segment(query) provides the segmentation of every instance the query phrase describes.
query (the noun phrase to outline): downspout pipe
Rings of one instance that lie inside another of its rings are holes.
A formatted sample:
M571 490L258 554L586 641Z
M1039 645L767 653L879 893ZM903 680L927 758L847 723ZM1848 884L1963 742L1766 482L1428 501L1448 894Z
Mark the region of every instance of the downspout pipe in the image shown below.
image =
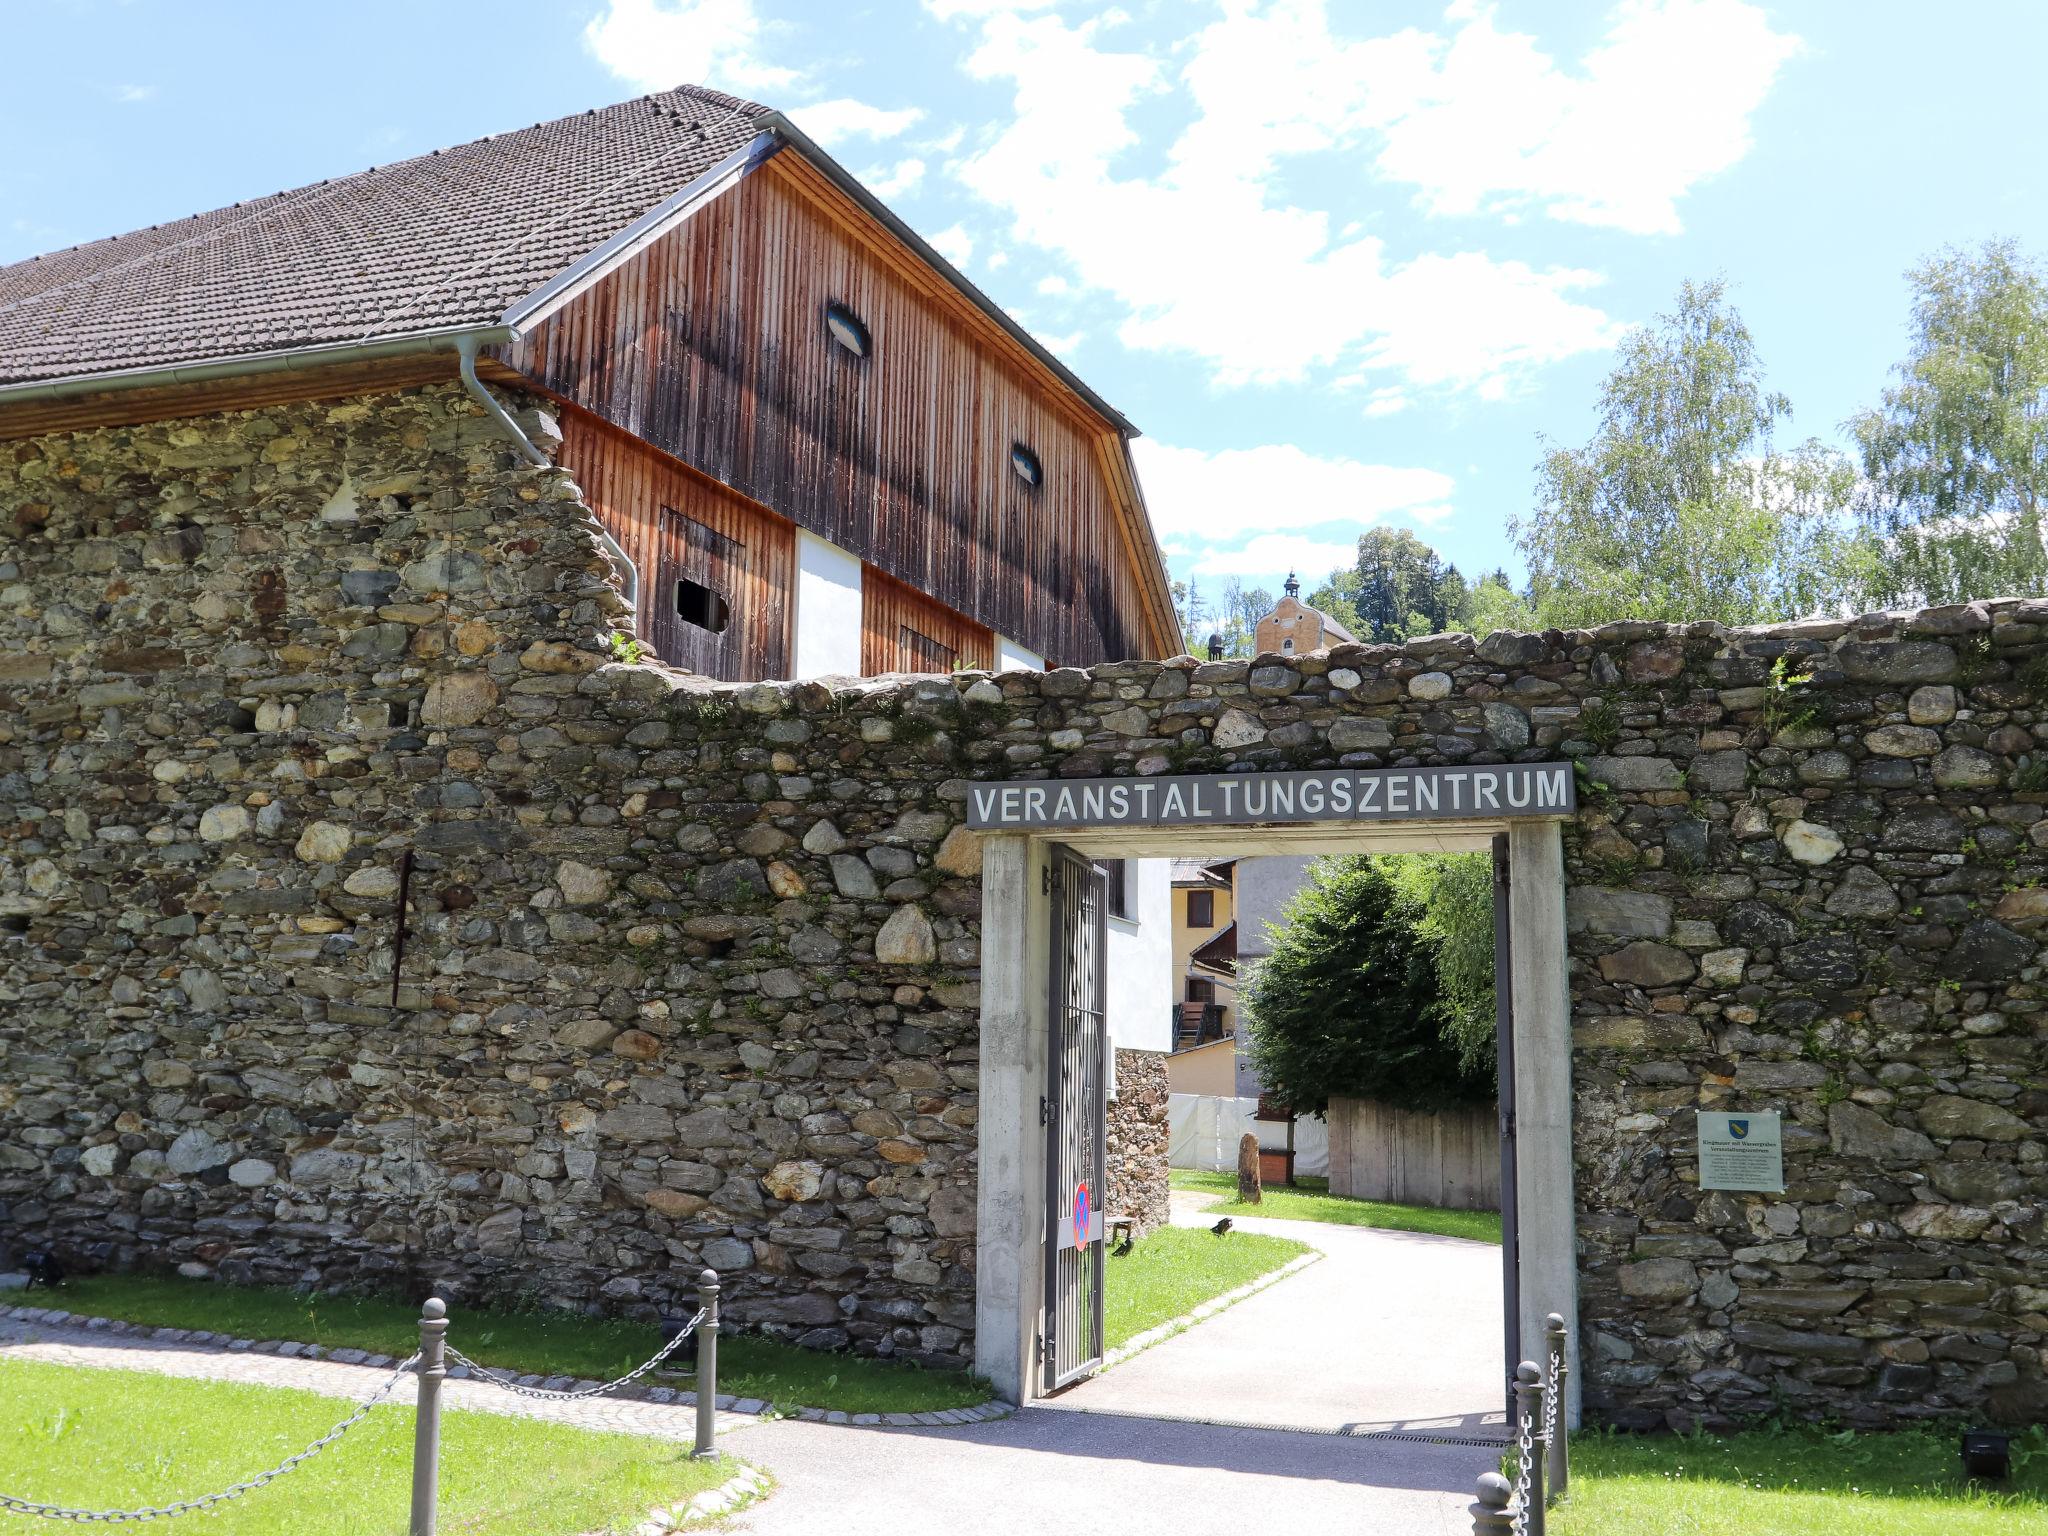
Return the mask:
M524 459L536 467L553 467L553 461L535 445L504 405L485 387L475 371L479 339L471 334L456 338L460 380L467 393L496 421ZM640 584L637 567L621 544L600 525L599 539L620 575L623 599L636 609Z

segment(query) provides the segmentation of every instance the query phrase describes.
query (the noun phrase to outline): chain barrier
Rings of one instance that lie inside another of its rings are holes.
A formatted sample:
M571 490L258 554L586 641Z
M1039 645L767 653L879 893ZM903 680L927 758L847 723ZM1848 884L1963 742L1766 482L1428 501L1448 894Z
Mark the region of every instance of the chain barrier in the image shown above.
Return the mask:
M482 1380L519 1395L542 1400L565 1401L597 1397L627 1385L654 1369L690 1337L706 1316L706 1309L701 1308L654 1356L631 1371L611 1381L580 1390L552 1390L524 1385L514 1379L480 1364L451 1344L446 1347L447 1355Z
M347 1418L304 1449L269 1470L219 1492L158 1507L154 1506L131 1510L85 1510L41 1503L0 1493L0 1511L78 1523L129 1523L171 1518L214 1507L269 1484L327 1448L361 1421L421 1359L417 1352L396 1367L391 1376Z
M1518 1414L1517 1471L1513 1487L1514 1506L1513 1529L1515 1536L1527 1536L1530 1529L1534 1465L1534 1421L1530 1412L1524 1407Z
M1547 1446L1555 1444L1558 1431L1558 1405L1560 1381L1560 1355L1554 1350L1548 1354L1543 1411L1544 1438Z

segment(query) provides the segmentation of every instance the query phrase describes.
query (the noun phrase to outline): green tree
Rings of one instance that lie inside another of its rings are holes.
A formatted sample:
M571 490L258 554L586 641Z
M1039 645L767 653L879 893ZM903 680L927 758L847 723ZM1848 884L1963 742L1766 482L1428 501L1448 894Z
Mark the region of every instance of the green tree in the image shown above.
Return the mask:
M1458 571L1411 531L1374 526L1359 536L1355 570L1358 580L1351 604L1362 625L1354 631L1362 641L1399 641L1453 627L1464 607L1467 585Z
M1536 617L1544 626L1575 627L1616 619L1719 620L1732 625L1780 620L1839 603L1857 566L1843 526L1855 475L1846 459L1813 439L1785 452L1774 445L1774 430L1791 415L1785 396L1765 390L1762 367L1750 332L1719 281L1682 286L1675 309L1623 340L1618 364L1601 388L1599 429L1585 448L1552 450L1539 465L1538 507L1527 517L1511 520L1510 529L1528 562Z
M1191 579L1171 582L1171 592L1186 654L1202 657L1207 655L1207 636L1202 625L1210 613L1197 583Z
M2048 591L2048 550L2043 547L2043 516L2048 507L2048 274L2010 240L1989 242L1976 252L1943 251L1908 274L1915 290L1910 347L1879 407L1851 420L1866 479L1864 522L1885 548L1871 586L1880 601L1946 603Z
M1516 591L1505 570L1498 569L1483 578L1471 588L1465 611L1460 618L1460 626L1481 637L1501 629L1525 632L1541 628L1531 603L1525 595Z
M1447 1011L1439 997L1432 945L1415 931L1420 909L1403 899L1387 872L1368 856L1320 859L1288 908L1284 925L1274 929L1274 951L1251 972L1239 1000L1250 1033L1250 1059L1269 1091L1301 1112L1324 1113L1332 1096L1371 1098L1396 1107L1426 1112L1491 1098L1494 1086L1488 1074L1466 1068L1443 1032Z
M1418 934L1430 946L1444 1015L1441 1028L1446 1039L1457 1051L1461 1070L1492 1073L1496 1055L1494 894L1491 857L1483 853L1397 855L1380 861Z
M1370 632L1358 610L1356 601L1362 581L1355 568L1348 567L1332 572L1325 582L1309 595L1308 604L1335 621L1361 640L1370 639Z
M1231 576L1223 583L1218 632L1223 636L1226 654L1233 657L1247 657L1254 654L1257 622L1275 606L1270 591L1260 587L1246 587L1240 579Z

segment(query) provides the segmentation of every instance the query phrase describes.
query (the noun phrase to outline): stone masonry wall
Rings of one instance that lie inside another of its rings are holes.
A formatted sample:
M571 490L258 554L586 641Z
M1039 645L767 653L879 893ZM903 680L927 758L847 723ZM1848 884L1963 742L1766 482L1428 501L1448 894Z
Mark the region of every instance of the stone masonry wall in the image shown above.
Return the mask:
M662 668L606 664L615 599L587 512L564 473L528 469L458 388L58 437L0 449L0 1234L106 1265L163 1264L245 1280L373 1287L437 1276L483 1292L644 1311L689 1288L704 1263L725 1272L736 1317L807 1340L958 1363L972 1326L978 858L947 838L959 791L925 763L951 683L879 690L873 708L823 689L712 692ZM390 986L401 861L411 849L413 914L396 1009Z
M1133 1217L1140 1236L1167 1223L1169 1215L1169 1092L1165 1052L1118 1048L1115 1053L1116 1096L1109 1101L1106 1134L1105 1212Z
M39 440L0 453L0 1230L112 1263L174 1262L198 1273L347 1285L431 1272L473 1287L631 1310L660 1302L705 1261L732 1272L739 1316L819 1343L956 1361L971 1349L979 861L958 819L969 779L1578 758L1585 805L1566 830L1585 1389L1596 1419L1672 1426L1782 1409L1863 1423L1967 1411L2040 1418L2048 1408L2048 1028L2040 950L2048 920L2048 601L2012 601L1752 631L1640 624L1206 663L1187 658L1035 673L729 687L607 657L611 598L587 514L563 474L519 466L451 388ZM1719 1107L1783 1110L1790 1187L1781 1198L1698 1191L1693 1112ZM414 911L397 1009L388 1007L398 867L412 849Z

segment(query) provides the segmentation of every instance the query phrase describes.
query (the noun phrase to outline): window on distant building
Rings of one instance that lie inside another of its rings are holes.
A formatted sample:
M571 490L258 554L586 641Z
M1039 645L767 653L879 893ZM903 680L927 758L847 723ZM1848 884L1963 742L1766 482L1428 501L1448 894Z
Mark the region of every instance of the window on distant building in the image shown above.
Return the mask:
M827 330L833 341L855 357L866 358L870 354L871 340L866 326L850 308L842 303L832 302L825 307L825 322Z
M1013 442L1011 450L1011 463L1014 471L1027 486L1037 489L1042 483L1042 465L1036 454L1028 446Z
M674 600L676 615L685 622L714 633L723 632L729 623L731 607L723 596L709 587L688 578L676 578Z
M1106 877L1108 915L1132 921L1136 916L1131 904L1127 860L1114 859L1100 861Z
M1185 984L1185 1000L1190 1002L1205 1003L1213 1002L1215 998L1214 982L1210 979L1189 977Z
M1187 925L1192 928L1209 928L1214 926L1214 892L1209 890L1190 890L1187 896Z

